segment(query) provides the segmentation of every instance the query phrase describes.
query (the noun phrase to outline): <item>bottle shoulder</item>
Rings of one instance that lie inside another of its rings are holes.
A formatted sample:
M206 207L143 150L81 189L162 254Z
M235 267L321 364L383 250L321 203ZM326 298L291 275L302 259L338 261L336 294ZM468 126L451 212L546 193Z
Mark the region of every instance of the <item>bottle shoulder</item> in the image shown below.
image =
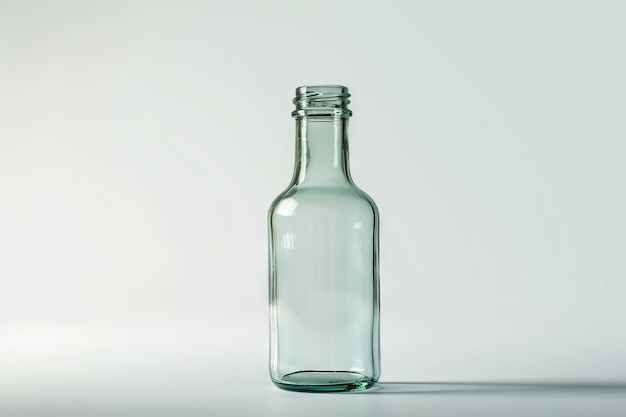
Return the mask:
M378 209L373 199L365 192L353 184L327 186L293 185L289 187L277 196L270 206L269 214L278 213L293 214L297 211L304 211L315 208L319 209L324 208L331 211L356 210L360 210L371 211L374 216L378 217Z

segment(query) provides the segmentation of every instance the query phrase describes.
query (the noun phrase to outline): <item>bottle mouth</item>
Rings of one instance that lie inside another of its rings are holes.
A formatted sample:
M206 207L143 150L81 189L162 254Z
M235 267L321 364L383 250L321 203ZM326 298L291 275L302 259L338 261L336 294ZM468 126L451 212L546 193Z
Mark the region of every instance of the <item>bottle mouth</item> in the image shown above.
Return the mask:
M296 107L291 116L298 118L303 117L331 117L348 118L352 116L352 111L348 109L350 95L347 87L339 85L316 85L312 86L301 86L296 89L296 97L292 100Z

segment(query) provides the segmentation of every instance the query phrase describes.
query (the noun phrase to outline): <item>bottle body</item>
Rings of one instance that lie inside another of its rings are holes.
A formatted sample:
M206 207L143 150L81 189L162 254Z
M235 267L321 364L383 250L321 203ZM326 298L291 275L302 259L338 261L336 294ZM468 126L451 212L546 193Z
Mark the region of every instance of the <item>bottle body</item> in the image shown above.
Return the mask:
M305 119L296 121L301 128L297 132L296 174L292 183L271 205L269 213L270 358L270 372L273 382L282 388L309 391L333 391L366 389L378 379L380 372L379 331L378 210L372 199L352 183L347 168L347 141L345 120L336 117Z

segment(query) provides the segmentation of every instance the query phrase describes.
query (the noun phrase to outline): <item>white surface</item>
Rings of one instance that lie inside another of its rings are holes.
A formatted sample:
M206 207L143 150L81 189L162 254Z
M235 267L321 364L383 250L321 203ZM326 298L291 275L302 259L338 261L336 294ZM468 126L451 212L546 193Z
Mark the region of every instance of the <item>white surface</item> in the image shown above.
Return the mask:
M339 2L32 2L0 2L0 411L10 416L187 415L289 413L298 408L304 413L394 415L490 415L618 415L624 412L623 387L606 384L626 378L626 213L623 115L626 110L625 5L620 2L527 1ZM382 381L410 382L399 387L414 394L392 394L393 386L383 384L379 396L307 396L276 391L267 379L266 209L291 178L294 133L289 114L294 87L318 83L343 83L352 91L351 160L353 179L375 199L381 211ZM498 391L424 395L418 381L558 381L552 388Z

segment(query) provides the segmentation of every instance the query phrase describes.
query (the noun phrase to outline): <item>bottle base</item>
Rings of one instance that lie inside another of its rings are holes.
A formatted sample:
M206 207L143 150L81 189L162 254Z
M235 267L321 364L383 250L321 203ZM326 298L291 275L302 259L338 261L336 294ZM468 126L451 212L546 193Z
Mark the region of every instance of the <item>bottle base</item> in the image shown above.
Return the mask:
M298 371L284 375L281 380L272 380L274 384L280 388L287 390L309 392L331 392L354 391L360 391L365 390L373 386L376 380L356 372L344 371Z

